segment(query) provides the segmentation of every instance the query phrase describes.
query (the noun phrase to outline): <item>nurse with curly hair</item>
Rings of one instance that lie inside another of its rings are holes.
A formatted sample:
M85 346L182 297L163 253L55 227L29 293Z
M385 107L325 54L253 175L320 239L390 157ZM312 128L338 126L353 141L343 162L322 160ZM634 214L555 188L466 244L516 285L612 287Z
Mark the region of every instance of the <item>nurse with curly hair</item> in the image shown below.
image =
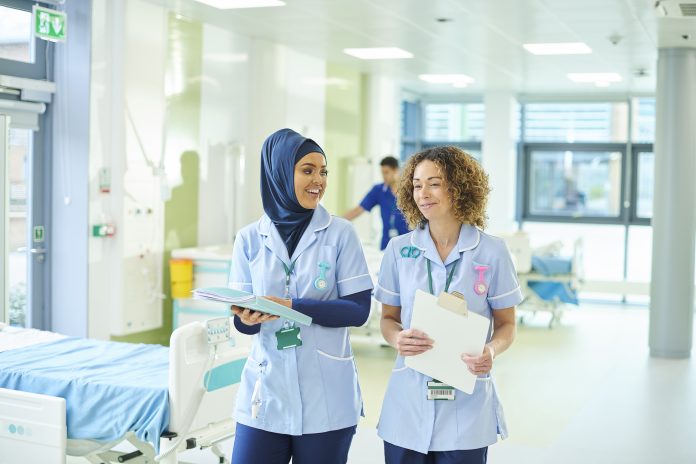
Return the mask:
M507 433L503 412L491 374L495 359L512 344L515 334L515 306L523 300L510 254L502 240L483 232L489 187L487 175L477 161L458 147L434 147L415 154L407 161L397 192L397 203L413 231L392 239L386 248L374 297L383 304L381 327L384 338L398 353L385 396L377 432L384 441L385 461L389 464L443 464L486 463L488 446L496 443L498 434L504 439ZM490 319L489 333L482 353L461 353L461 369L467 369L478 377L472 395L458 390L446 396L428 395L428 384L436 380L405 366L404 358L425 352L437 342L410 325L415 294L418 289L437 295L443 292L458 292L464 296L470 310Z

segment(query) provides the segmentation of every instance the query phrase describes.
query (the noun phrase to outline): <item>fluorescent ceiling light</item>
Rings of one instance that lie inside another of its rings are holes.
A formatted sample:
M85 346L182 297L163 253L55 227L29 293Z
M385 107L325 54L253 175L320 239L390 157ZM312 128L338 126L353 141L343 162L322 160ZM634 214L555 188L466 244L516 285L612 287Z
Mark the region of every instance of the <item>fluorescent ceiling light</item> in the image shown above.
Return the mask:
M387 59L398 59L413 58L413 54L397 47L378 47L376 48L347 48L342 51L347 54L357 58L366 60Z
M523 44L523 47L529 52L536 55L563 55L586 54L592 53L592 51L585 43L579 42L577 43L545 43Z
M420 79L430 83L439 84L451 84L457 87L464 87L469 84L474 82L474 79L469 76L462 74L423 74L418 76Z
M595 83L599 82L608 84L614 82L620 82L622 79L620 75L616 73L570 73L566 76L574 82L579 83Z
M213 7L219 9L231 9L252 8L269 7L284 6L285 2L278 0L194 0L196 1Z

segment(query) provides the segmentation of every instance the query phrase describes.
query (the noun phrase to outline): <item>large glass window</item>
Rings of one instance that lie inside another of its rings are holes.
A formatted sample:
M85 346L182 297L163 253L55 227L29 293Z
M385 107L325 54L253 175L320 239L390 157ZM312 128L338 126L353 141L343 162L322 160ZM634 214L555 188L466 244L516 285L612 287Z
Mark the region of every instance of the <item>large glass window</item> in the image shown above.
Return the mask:
M604 103L531 103L525 104L524 112L525 116L525 141L532 142L564 142L568 143L585 142L626 142L628 133L628 104L624 102L608 102Z
M29 11L24 11L4 6L0 6L0 58L28 63L33 62L31 24L32 13Z
M9 321L11 325L26 326L28 264L27 259L28 234L27 185L27 161L32 149L32 132L27 129L10 129L8 167L9 193L9 245L8 278L9 290Z
M402 105L402 122L401 158L404 160L414 153L429 148L446 145L458 146L479 160L481 159L481 142L483 135L485 120L485 106L481 103L441 102L431 102L425 103L404 101Z
M424 139L431 142L436 141L458 142L471 141L481 141L483 137L485 118L484 105L476 103L427 103L424 108L425 118L425 133Z
M632 133L632 138L633 142L642 143L653 143L655 132L655 98L634 98L632 101L632 112L633 116Z
M620 152L599 151L595 152L581 151L548 151L536 150L530 152L529 183L528 181L529 208L528 215L538 216L556 215L574 217L590 216L599 217L618 217L620 213L622 157Z
M636 165L637 172L636 191L636 217L640 219L648 219L652 218L653 210L654 182L654 163L655 159L653 151L639 151L636 156L637 160Z
M655 131L655 98L640 97L621 102L586 102L570 103L532 102L524 104L522 114L521 177L522 184L518 190L522 195L520 214L524 229L548 240L583 239L586 286L582 297L642 302L646 300L646 282L650 279L651 230L649 226L653 208L654 157L652 145ZM612 295L608 292L613 283L620 283L621 293Z

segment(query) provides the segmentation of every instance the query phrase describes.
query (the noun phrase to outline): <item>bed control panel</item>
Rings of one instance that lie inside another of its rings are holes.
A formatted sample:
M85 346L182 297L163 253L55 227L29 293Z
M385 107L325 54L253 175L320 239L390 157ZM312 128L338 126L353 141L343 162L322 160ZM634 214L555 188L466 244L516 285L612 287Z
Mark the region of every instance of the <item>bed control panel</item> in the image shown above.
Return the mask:
M220 318L206 320L208 344L216 344L225 342L230 339L230 317L222 317Z

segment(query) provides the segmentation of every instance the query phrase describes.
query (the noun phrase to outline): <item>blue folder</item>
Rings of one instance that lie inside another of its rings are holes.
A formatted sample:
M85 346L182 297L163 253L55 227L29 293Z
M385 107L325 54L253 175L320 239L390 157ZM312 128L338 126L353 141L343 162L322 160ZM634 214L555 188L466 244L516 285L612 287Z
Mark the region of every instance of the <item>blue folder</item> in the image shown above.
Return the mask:
M269 314L278 316L303 325L308 326L312 323L312 318L299 312L264 298L247 292L224 287L205 287L195 289L193 292L195 299L201 299L223 303L230 305L234 305Z

